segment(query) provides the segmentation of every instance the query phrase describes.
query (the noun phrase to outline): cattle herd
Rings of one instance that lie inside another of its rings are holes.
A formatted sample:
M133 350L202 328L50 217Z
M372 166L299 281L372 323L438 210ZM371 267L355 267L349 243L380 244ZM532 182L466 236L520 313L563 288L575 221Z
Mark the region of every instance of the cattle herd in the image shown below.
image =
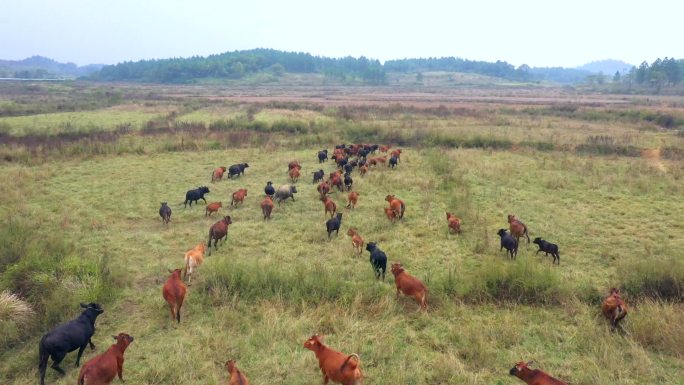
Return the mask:
M323 169L312 172L313 180L324 208L324 214L331 217L324 223L328 238L339 233L342 223L343 215L329 196L335 189L348 192L346 209L354 209L361 193L352 190L354 185L352 173L356 168L362 178L374 167L386 164L388 168L398 167L402 151L387 145L336 145L331 157L337 168L326 177ZM96 348L91 339L95 330L95 321L104 311L98 303L80 304L84 309L81 315L75 319L57 326L42 337L39 346L39 363L40 385L44 385L48 358L52 358L52 368L65 375L59 365L67 353L78 349L77 367L85 347ZM163 298L168 304L172 320L180 323L182 306L192 275L203 262L205 251L216 250L220 241L225 242L232 221L230 216L225 216L210 227L206 247L203 241L186 252L184 268L172 270L162 289ZM325 385L330 381L346 385L362 384L361 358L356 354L344 354L325 346L322 335L313 335L304 343L304 347L315 352ZM78 374L78 385L110 384L117 376L123 381L122 375L125 350L134 339L128 334L122 333L113 337L116 342L106 351L85 363ZM421 280L409 274L399 262L393 262L390 270L395 279L397 299L401 294L414 298L422 312L428 310L428 288ZM360 255L365 244L375 278L384 280L387 267L387 256L375 242L365 242L356 228L350 227L346 233L350 237L353 250ZM506 248L506 254L512 261L516 259L520 237L530 240L527 226L513 215L508 214L508 230L501 228L497 234L501 237L500 251ZM289 198L294 202L297 189L294 184L285 184L276 189L270 180L265 185L261 207L264 220L270 220L276 201L279 205ZM615 330L627 313L627 306L621 298L619 290L613 288L602 304L602 313L610 322L611 329ZM540 385L565 384L540 370L528 368L532 363L519 362L508 372L529 384ZM184 209L202 199L205 203L205 217L218 213L223 206L221 202L206 203L205 195L211 192L205 185L186 192ZM389 206L383 209L389 221L393 223L403 220L406 210L405 202L391 193L384 197ZM211 182L220 182L228 172L228 178L236 178L245 175L246 162L227 167L218 167L211 173ZM249 379L238 369L235 360L229 360L225 363L230 385L249 385ZM551 254L554 264L560 265L558 246L538 237L532 242L539 246L537 253ZM447 228L450 233L461 234L463 222L453 212L446 212ZM301 175L302 166L294 160L288 164L288 175L292 183L296 183ZM172 212L167 202L162 202L158 213L165 225L170 225ZM240 189L232 194L231 206L242 205L247 197L247 189ZM328 149L317 152L319 164L328 162ZM375 156L377 151L390 154Z

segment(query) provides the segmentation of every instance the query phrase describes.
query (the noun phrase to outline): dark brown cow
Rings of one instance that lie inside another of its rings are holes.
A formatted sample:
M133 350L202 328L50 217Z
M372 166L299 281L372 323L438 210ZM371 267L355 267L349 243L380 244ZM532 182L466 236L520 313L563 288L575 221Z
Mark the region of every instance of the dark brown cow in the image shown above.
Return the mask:
M230 216L225 216L223 219L217 222L210 227L208 240L207 247L209 250L209 255L211 255L211 241L214 240L214 249L217 249L217 244L219 240L223 239L227 239L228 226L233 223Z
M170 275L163 287L163 296L169 306L172 318L177 320L178 324L181 318L180 312L186 292L187 288L181 278L181 269L176 269L174 270L169 270Z

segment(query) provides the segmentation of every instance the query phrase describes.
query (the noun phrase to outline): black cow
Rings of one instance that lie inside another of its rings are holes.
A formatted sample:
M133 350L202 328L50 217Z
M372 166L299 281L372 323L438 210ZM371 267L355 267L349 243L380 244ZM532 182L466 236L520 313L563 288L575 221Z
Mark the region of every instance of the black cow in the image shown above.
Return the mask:
M392 156L389 160L388 165L388 167L394 168L396 167L398 162L398 158L396 156Z
M365 159L370 152L370 151L365 148L358 150L357 156L360 158ZM361 164L358 166L362 166Z
M339 233L339 229L341 225L342 219L342 213L337 213L336 216L326 221L326 227L329 239L330 239L331 234L334 230L335 231L337 236Z
M275 193L275 189L272 185L272 181L268 181L267 184L264 189L265 195L266 195L272 198Z
M250 166L246 163L240 163L242 164L238 164L230 166L228 171L229 173L229 177L231 178L234 176L239 176L244 173L245 169L249 167Z
M558 248L556 244L551 243L544 240L539 237L534 239L533 243L538 244L539 248L536 253L537 254L540 252L544 252L547 257L549 253L553 256L553 263L560 264L560 260Z
M385 277L387 258L386 254L381 250L377 246L375 242L368 242L366 246L366 250L370 252L370 261L377 280L381 275L384 282Z
M64 370L59 367L60 363L69 352L79 349L76 361L76 366L80 366L80 359L86 346L90 345L91 350L95 350L95 345L92 343L91 338L95 331L95 322L97 317L104 311L100 305L96 303L82 304L81 302L80 306L85 309L78 317L68 322L59 325L43 336L39 344L39 362L40 384L44 385L44 379L49 357L52 357L53 363L51 367L63 375L65 374Z
M518 240L509 233L507 233L505 229L500 229L497 233L501 238L501 243L500 252L504 247L507 251L507 255L510 255L510 259L515 259L517 255L518 247Z
M353 180L350 173L348 172L344 174L344 183L347 190L347 191L351 191L353 182Z
M343 168L346 164L347 166L348 161L349 161L348 157L344 157L342 158L336 159L336 161L338 168Z
M318 154L319 164L328 160L328 151L326 148L325 150L319 151Z
M321 170L312 173L313 175L313 184L315 184L323 180L324 176L325 176L325 172L321 169Z
M187 191L185 200L184 205L184 209L189 202L191 208L193 200L197 204L198 200L201 199L207 204L206 198L205 200L204 195L210 192L207 186L201 186L196 189Z
M353 171L354 165L349 162L343 166L344 172L349 173L351 173Z
M167 224L170 222L170 219L172 212L171 208L168 206L167 202L161 202L161 206L159 210L159 214L161 217L164 223Z

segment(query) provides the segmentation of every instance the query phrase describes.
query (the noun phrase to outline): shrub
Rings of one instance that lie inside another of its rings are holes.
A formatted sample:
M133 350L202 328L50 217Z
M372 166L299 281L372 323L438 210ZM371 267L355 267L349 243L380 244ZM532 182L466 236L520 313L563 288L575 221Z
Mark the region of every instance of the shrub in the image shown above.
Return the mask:
M684 261L674 256L669 258L657 260L642 260L627 262L621 265L619 269L619 276L623 278L622 289L632 297L645 297L657 299L684 302Z

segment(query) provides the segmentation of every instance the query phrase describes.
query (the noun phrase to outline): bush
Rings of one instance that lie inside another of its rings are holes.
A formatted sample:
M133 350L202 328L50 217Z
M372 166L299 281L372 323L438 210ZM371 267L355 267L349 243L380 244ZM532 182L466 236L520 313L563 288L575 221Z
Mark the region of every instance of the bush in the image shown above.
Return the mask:
M623 278L622 289L632 297L641 298L647 297L650 298L680 302L684 302L684 261L674 256L666 259L654 260L643 260L628 262L620 266L619 270L619 276Z

